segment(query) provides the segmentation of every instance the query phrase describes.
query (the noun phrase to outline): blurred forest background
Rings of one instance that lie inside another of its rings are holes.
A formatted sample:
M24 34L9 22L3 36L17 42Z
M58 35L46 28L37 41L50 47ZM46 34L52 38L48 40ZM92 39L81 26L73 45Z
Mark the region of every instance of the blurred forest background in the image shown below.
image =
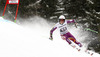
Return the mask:
M44 18L48 20L49 21L57 22L57 20L58 16L62 14L66 16L66 18L71 19L76 19L77 22L83 24L83 27L87 29L86 30L90 32L94 35L96 35L92 38L96 40L94 40L89 44L88 48L89 49L92 49L99 53L100 53L100 0L20 0L19 10L18 13L18 18L16 19L20 18L27 19L33 16L39 16ZM7 5L7 8L5 13L5 17L14 20L14 18L16 11L16 7L18 6L14 5ZM0 15L1 17L6 3L6 0L0 0ZM91 48L89 48L89 47L93 47Z

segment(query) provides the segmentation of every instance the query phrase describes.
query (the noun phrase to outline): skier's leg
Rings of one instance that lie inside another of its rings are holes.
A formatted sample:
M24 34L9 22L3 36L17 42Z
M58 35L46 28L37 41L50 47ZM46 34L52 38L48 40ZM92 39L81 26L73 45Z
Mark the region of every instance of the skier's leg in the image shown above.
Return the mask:
M68 37L66 37L66 41L70 44L68 45L72 46L74 49L76 46L72 44L72 43Z
M68 38L66 34L62 35L61 34L61 38L64 40L66 40L70 45L71 43L71 42Z
M82 44L79 42L73 37L74 38L68 38L71 40L75 43L80 47L82 47Z
M70 38L69 40L67 34L63 34L65 35L61 35L61 37L62 39L67 41L69 45L70 45L74 48L75 48L75 44L74 46L71 41L70 42Z
M65 40L70 44L71 44L71 41L68 39Z
M64 40L66 40L66 36L62 35L61 34L61 38Z
M70 40L71 40L79 46L82 47L82 44L76 40L74 36L70 33L67 34Z

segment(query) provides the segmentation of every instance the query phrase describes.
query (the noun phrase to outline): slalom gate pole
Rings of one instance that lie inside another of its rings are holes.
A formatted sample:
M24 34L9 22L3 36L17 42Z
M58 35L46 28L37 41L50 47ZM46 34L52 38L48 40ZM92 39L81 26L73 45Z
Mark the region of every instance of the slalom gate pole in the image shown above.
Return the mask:
M89 28L85 28L85 30L90 31L96 33L100 33L97 31L93 30ZM77 20L74 21L77 23ZM75 26L76 27L77 27L76 23Z
M2 18L4 18L5 11L7 6L7 1L3 12Z
M14 22L16 23L17 16L19 4L17 6L15 18Z
M7 4L11 4L12 5L17 4L17 6L15 18L14 22L16 22L17 16L18 11L19 3L20 0L6 0L6 4L3 12L2 18L4 18L5 11L7 6Z
M98 33L98 32L93 30L89 28L86 28L84 29L92 32Z

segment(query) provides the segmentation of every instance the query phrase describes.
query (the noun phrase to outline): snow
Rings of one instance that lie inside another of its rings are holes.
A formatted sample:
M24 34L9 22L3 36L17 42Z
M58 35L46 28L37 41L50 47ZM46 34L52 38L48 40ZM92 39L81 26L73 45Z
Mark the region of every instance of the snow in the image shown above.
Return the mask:
M64 12L62 11L58 11L60 12L55 12L55 14L62 13Z
M100 14L100 12L95 12L98 14Z
M61 2L60 1L60 5L63 5L65 3Z
M90 0L86 0L88 1L92 4L94 4L94 2Z
M33 3L28 5L27 8L30 7L31 7L35 6L41 2L41 0L36 1L33 5Z
M59 8L56 10L65 10L65 8Z
M60 2L63 0L58 0Z
M84 11L88 14L92 14L90 12L86 11Z
M50 19L58 18L56 17L58 16L54 16L50 17Z
M91 57L90 55L87 54L83 51L78 52L77 50L68 45L66 41L64 41L61 39L57 30L54 33L54 39L55 40L51 41L47 38L49 38L49 30L50 30L52 26L50 25L49 24L47 21L41 18L37 18L37 20L41 20L38 23L34 22L34 24L30 24L28 23L22 26L23 25L18 25L10 21L4 20L1 16L0 19L0 57L82 57L86 56L87 57ZM76 32L77 32L77 28L72 34L76 35L76 37L78 36ZM95 53L94 56L91 56L94 57L100 57L100 55L99 55ZM70 30L76 29L74 28L70 28ZM35 17L34 19L36 19ZM84 47L83 49L85 49Z

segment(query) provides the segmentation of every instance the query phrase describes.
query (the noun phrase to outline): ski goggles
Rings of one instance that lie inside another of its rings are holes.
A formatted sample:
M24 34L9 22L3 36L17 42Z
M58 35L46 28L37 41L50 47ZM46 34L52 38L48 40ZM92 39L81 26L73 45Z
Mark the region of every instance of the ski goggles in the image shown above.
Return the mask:
M58 21L65 21L65 19L61 19Z

